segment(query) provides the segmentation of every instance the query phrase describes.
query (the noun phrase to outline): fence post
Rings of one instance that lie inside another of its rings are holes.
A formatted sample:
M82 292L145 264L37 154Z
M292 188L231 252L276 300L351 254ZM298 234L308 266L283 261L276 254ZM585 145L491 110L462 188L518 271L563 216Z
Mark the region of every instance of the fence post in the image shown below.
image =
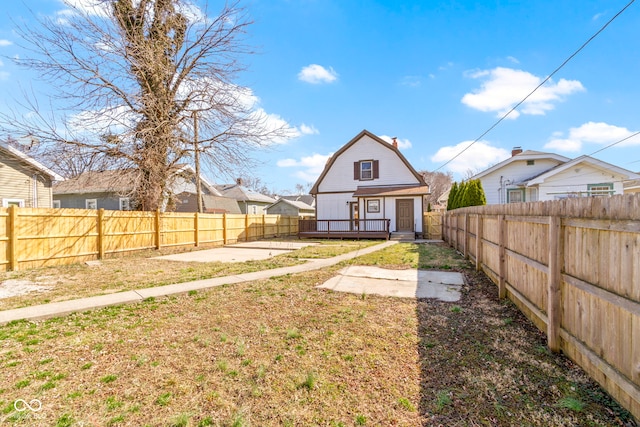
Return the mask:
M18 239L17 232L17 225L18 219L17 211L18 207L14 205L10 205L8 209L9 215L9 227L8 231L9 243L9 255L8 259L9 263L9 271L18 271L17 248Z
M247 214L249 213L245 214L245 241L249 242L249 214Z
M264 213L262 216L262 221L261 228L262 232L261 237L263 240L266 236L266 216Z
M464 250L463 255L464 253L464 258L468 260L470 258L469 253L469 229L470 223L469 214L465 213L464 216L464 241L463 239Z
M505 242L507 235L507 223L505 219L505 215L499 215L498 219L499 243L499 270L498 293L499 298L502 299L506 297L506 257Z
M482 215L479 213L476 217L476 271L481 271L482 267L483 251L483 246L482 242L483 236L483 222Z
M104 259L104 208L98 209L97 222L97 231L98 235L97 239L98 253L98 259L100 260Z
M547 334L548 346L551 351L556 352L560 351L560 339L559 339L561 323L561 294L560 289L563 249L561 218L557 216L550 216L549 220L548 241L549 250L548 269Z
M194 215L194 243L195 247L199 247L199 214L197 211Z
M227 243L227 218L226 213L223 213L223 245L226 245Z
M157 209L155 215L155 246L158 251L161 247L161 220L160 209Z

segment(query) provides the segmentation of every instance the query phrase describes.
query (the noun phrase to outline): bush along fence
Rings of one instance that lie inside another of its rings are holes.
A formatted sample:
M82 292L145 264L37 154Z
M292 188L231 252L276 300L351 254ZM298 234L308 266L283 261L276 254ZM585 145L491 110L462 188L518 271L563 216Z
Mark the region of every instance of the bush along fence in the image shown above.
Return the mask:
M566 199L559 201L470 207L446 212L443 226L444 239L470 259L497 284L499 297L511 299L547 335L549 348L554 351L561 351L578 364L636 417L640 419L640 195Z
M41 209L12 207L0 209L0 271L10 271L65 264L101 259L108 255L123 252L177 246L221 245L272 237L298 235L298 217L272 215L212 214L92 210L74 209Z

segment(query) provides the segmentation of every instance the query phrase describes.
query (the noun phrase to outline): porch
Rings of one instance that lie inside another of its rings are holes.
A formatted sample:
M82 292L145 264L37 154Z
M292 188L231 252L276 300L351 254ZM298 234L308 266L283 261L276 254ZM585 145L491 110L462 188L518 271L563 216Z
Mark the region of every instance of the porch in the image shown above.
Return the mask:
M351 239L378 239L383 238L388 240L390 235L390 219L359 219L331 220L299 219L298 238L337 238L342 239L346 238Z

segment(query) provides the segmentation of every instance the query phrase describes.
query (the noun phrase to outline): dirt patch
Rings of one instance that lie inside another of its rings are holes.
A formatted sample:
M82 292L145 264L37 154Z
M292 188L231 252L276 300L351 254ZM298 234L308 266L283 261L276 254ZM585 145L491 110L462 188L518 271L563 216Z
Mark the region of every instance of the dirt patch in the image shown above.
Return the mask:
M0 282L0 299L3 299L27 294L37 292L45 292L51 290L53 286L48 286L27 280L11 279Z

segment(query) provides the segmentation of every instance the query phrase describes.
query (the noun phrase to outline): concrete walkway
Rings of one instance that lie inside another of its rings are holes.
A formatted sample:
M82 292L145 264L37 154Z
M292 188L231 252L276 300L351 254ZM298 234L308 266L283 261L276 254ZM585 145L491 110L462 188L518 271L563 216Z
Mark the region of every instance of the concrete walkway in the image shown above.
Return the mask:
M261 280L288 274L293 274L325 268L350 259L377 251L398 243L394 241L386 241L383 243L331 258L312 260L299 265L236 275L208 279L156 287L141 289L85 298L26 307L4 311L0 311L0 325L16 320L38 320L115 305L139 302L151 297L159 297L185 293L194 290L200 290L227 284L233 284L251 281Z

